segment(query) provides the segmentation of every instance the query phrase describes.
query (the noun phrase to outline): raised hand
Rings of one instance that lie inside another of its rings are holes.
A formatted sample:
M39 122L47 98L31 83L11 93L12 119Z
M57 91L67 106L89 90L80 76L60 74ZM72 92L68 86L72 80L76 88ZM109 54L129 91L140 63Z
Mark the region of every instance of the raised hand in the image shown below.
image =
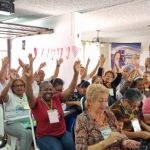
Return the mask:
M102 53L99 58L99 65L102 66L104 65L102 64L104 64L106 59L104 55Z
M13 80L17 79L18 75L18 72L16 70L12 70L11 72L10 70L10 79Z
M19 57L18 61L20 66L24 69L25 68L25 64Z
M28 55L29 61L30 63L34 63L32 62L34 61L36 57L33 57L31 53Z
M7 56L3 58L2 61L2 66L5 67L9 64L9 61Z
M40 64L39 69L39 70L45 67L46 66L46 62L44 62Z
M61 59L57 60L57 65L61 65L63 62L63 58L59 58Z
M88 66L90 62L90 58L87 59L86 67L88 67Z
M74 65L73 69L74 67L74 72L79 73L80 69L80 61L75 61Z

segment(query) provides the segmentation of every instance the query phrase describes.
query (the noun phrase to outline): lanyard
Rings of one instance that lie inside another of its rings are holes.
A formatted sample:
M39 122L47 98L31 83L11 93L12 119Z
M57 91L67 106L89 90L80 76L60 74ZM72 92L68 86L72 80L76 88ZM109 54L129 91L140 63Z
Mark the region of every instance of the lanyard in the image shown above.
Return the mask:
M49 106L43 99L42 100L48 109L52 111L52 98L50 101L50 108Z

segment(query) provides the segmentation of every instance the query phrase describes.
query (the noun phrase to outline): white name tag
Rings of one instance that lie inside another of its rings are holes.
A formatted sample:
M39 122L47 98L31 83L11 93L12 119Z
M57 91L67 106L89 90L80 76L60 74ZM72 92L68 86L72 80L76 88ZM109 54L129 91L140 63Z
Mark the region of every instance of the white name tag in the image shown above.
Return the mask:
M101 128L101 133L104 139L107 139L110 135L112 131L110 127L108 125L107 127Z
M113 89L109 89L109 92L110 96L114 96L114 94Z
M48 110L48 114L49 120L51 124L54 123L58 123L59 121L59 115L57 110L55 109L53 110Z
M140 123L139 122L137 118L133 118L135 119L131 120L132 125L135 132L140 131L141 131Z

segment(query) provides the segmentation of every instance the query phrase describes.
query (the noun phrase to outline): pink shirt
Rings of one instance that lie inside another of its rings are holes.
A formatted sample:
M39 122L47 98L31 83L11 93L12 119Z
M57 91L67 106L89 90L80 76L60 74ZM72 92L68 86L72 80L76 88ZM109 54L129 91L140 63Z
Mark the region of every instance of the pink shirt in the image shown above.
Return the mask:
M47 136L54 136L58 137L64 133L66 132L66 127L64 117L64 113L61 105L62 97L60 93L56 95L52 98L52 107L53 109L57 109L59 113L59 123L56 123L50 124L47 111L49 110L48 106L41 100L38 97L36 100L36 104L34 108L33 107L32 112L37 123L36 133L38 138L40 137Z
M150 97L145 99L144 98L142 110L143 114L150 114Z

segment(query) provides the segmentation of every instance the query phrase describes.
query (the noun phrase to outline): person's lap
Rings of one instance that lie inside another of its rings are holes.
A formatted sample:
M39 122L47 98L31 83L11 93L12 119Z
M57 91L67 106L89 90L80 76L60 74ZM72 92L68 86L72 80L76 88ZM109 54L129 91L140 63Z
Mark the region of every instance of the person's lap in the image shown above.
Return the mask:
M66 132L66 133L61 136L62 137L47 136L42 137L38 139L37 140L38 148L39 146L40 150L75 150L75 145L72 137L70 133L68 132Z

